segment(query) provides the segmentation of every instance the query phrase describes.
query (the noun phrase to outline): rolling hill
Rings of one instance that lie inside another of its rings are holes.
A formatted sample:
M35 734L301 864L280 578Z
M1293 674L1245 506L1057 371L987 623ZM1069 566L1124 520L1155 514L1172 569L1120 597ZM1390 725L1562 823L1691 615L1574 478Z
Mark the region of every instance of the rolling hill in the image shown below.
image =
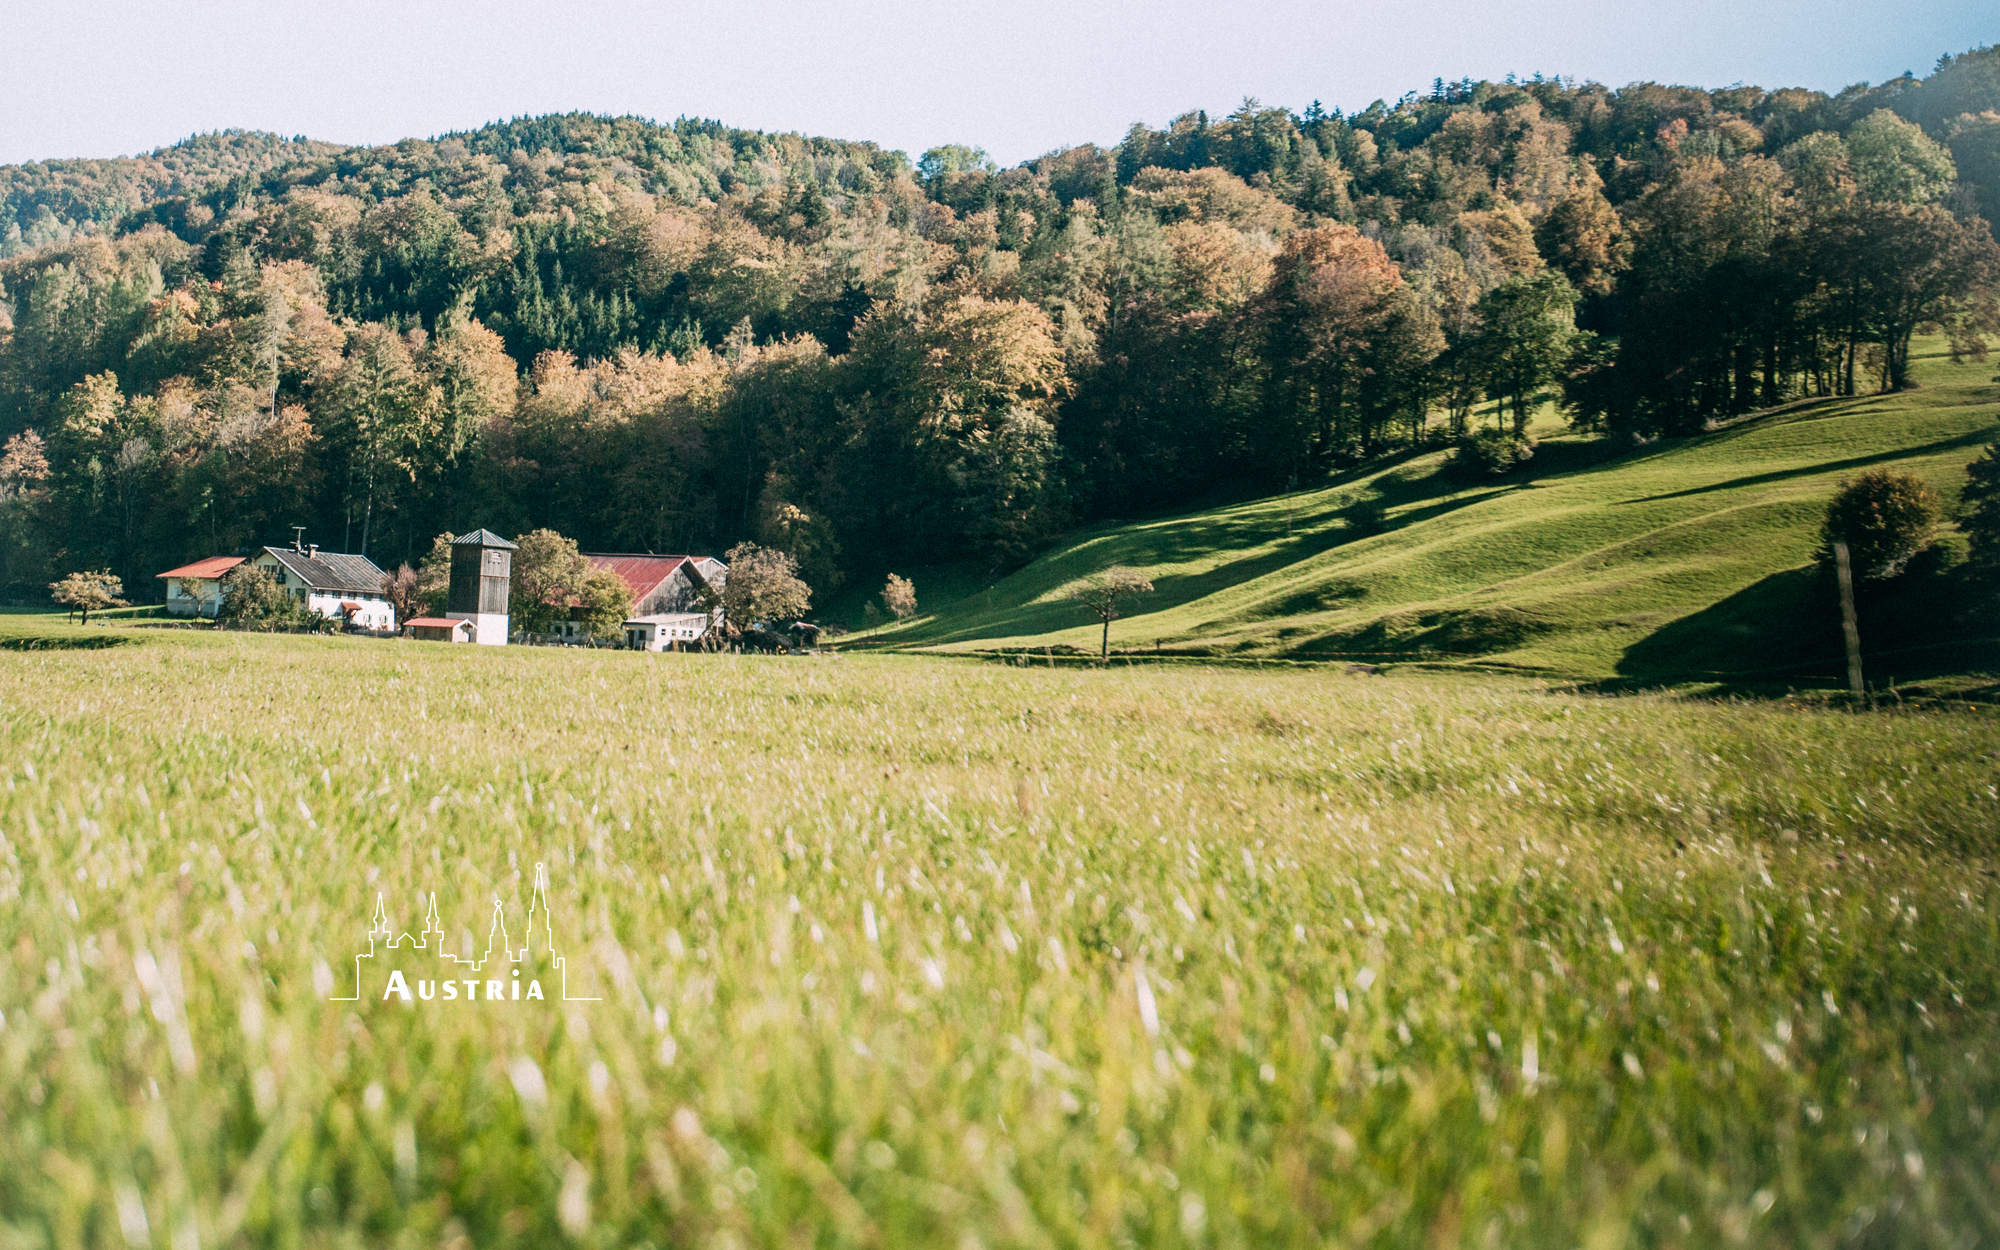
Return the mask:
M2000 434L2000 394L1991 363L1953 363L1935 341L1923 346L1918 389L1898 394L1800 402L1731 422L1701 436L1628 449L1550 428L1534 461L1516 475L1473 482L1453 473L1442 450L1371 468L1312 491L1084 532L1012 576L879 635L888 646L949 652L1097 651L1098 627L1057 593L1065 584L1113 562L1145 570L1157 588L1110 631L1113 653L1501 668L1616 686L1704 683L1763 687L1836 683L1844 672L1835 603L1811 562L1824 505L1843 477L1879 465L1925 477L1953 507L1967 463ZM1969 583L1948 569L1963 540L1948 528L1935 558L1864 602L1864 641L1873 680L2000 669L2000 624L1977 610Z

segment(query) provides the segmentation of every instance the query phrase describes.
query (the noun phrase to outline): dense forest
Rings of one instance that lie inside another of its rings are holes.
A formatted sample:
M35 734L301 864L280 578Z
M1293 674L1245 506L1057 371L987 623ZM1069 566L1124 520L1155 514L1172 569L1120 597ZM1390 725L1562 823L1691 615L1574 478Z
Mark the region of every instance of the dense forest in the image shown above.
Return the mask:
M1945 332L1958 353L1984 354L2000 266L1987 218L2000 212L2000 48L1943 58L1933 73L1839 92L1533 81L1447 82L1353 114L1244 105L999 169L975 147L937 147L915 161L871 144L737 130L712 121L550 116L374 149L225 131L136 158L30 163L0 173L0 583L22 596L76 567L110 567L143 597L159 568L293 532L391 564L423 555L439 530L557 528L591 549L718 551L745 537L791 552L816 588L910 563L1010 567L1076 522L1175 508L1203 495L1283 490L1412 444L1472 437L1505 444L1552 397L1576 425L1629 441L1684 435L1719 417L1796 398L1906 387L1912 334Z

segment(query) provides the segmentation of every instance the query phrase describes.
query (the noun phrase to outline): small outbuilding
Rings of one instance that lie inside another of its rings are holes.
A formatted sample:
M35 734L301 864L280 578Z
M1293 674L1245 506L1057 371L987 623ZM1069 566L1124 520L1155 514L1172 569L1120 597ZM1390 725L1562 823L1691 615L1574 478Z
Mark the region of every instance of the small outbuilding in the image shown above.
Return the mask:
M451 619L435 617L420 617L406 622L406 630L409 637L420 640L456 643L471 643L475 641L476 625L473 619Z
M711 623L708 613L696 612L646 615L627 619L623 624L628 648L658 652L677 649L699 641L707 631Z

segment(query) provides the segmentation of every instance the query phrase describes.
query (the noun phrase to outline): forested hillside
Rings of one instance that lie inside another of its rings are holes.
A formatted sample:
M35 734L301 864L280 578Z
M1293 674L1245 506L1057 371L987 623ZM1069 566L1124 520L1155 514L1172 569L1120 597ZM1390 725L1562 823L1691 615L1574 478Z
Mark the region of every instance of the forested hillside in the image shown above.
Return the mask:
M906 561L1010 569L1074 523L1313 484L1358 460L1488 427L1486 452L1504 457L1549 395L1583 428L1626 440L1696 432L1716 418L1801 398L1906 387L1912 334L1936 328L1962 357L1984 355L2000 262L1986 217L2000 212L2000 48L1944 58L1932 75L1839 92L1527 81L1447 83L1351 114L1245 105L1222 119L1199 113L1001 170L972 147L935 148L916 161L870 144L735 130L713 122L545 116L373 149L224 131L138 158L0 168L0 581L20 595L75 567L112 567L141 595L159 568L309 526L313 538L390 563L421 554L440 529L554 527L596 549L718 549L747 536L794 553L820 589Z

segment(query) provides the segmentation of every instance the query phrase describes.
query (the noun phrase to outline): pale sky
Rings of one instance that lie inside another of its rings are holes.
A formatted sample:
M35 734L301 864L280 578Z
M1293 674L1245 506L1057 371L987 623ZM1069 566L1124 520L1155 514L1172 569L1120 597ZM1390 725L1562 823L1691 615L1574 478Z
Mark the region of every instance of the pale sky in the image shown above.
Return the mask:
M692 4L674 0L487 0L479 5L405 0L0 0L0 161L133 154L209 129L251 128L359 144L473 128L504 117L573 110L652 117L708 116L736 126L873 141L917 155L940 142L978 144L1007 165L1077 142L1114 143L1134 120L1156 126L1191 108L1226 113L1246 95L1301 110L1314 99L1350 112L1445 79L1561 74L1618 85L1644 79L1718 87L1736 82L1829 89L1931 69L1938 55L2000 41L2000 5L1991 0L1682 0L1681 4L1493 0L1480 4L1413 0L1193 3L1183 0L873 0Z

